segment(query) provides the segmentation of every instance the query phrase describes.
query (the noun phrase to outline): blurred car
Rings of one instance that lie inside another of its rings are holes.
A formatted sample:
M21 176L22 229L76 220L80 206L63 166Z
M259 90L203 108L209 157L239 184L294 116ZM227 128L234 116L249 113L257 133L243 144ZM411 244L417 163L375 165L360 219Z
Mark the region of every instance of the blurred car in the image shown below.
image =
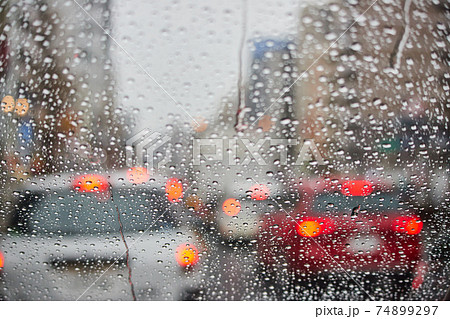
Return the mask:
M96 173L77 175L72 174L43 177L32 180L15 193L17 200L10 228L1 245L4 258L4 292L6 300L128 300L132 298L130 285L134 284L134 290L138 300L163 300L192 299L198 292L199 237L182 224L176 206L169 202L164 189L164 179L153 176L145 183L132 183L124 171L108 175ZM126 259L126 251L120 230L121 226L129 249L129 260ZM132 274L129 282L127 261Z
M338 273L356 276L360 274L373 275L371 281L378 275L387 275L399 293L406 293L411 286L413 277L422 257L422 247L420 234L423 226L417 212L409 208L400 190L388 185L364 180L318 180L302 183L299 189L301 201L293 212L283 211L266 217L259 237L258 246L259 255L264 268L265 275L277 276L281 273L284 265L294 275L295 279L320 277L326 279L329 274ZM375 288L372 281L371 289Z
M265 178L257 182L253 179L234 183L228 183L223 195L219 198L216 219L220 235L225 239L229 241L256 242L259 231L263 224L264 216L272 214L278 210L279 208L274 200L279 201L284 203L289 193L273 179Z

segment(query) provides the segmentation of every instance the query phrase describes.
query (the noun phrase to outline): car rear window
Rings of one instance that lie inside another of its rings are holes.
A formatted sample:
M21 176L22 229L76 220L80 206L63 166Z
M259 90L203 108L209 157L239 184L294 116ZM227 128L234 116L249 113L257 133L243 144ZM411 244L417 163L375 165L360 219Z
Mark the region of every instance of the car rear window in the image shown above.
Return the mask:
M119 231L118 212L120 213L124 231L128 232L174 228L176 223L174 217L167 211L168 207L165 203L164 194L156 194L148 191L127 189L113 190L113 202L110 195L106 198L94 193L81 193L68 190L69 191L37 196L34 201L27 204L26 213L27 217L28 231L37 233L80 234L114 233Z
M359 207L359 210L376 213L389 212L393 212L401 210L405 210L405 202L401 200L401 194L397 192L391 193L374 193L367 196L347 196L339 192L333 193L322 193L315 197L312 205L315 212L320 213L350 213Z

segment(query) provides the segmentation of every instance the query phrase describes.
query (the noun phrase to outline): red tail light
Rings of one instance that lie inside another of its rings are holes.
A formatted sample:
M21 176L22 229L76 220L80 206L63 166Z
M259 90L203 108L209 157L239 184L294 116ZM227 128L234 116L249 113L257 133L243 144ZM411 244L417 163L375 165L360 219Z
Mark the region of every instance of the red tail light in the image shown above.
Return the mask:
M254 184L249 190L251 197L252 200L258 200L258 201L262 200L266 200L270 195L270 189L264 184Z
M400 233L405 233L410 235L414 235L419 234L423 227L423 223L422 222L418 217L414 216L403 216L395 218L395 219L393 223L393 230Z
M241 205L239 201L238 200L233 198L228 198L230 199L225 200L222 206L222 209L225 214L229 216L234 216L238 215L241 209Z
M4 266L4 254L3 256L2 252L0 252L0 271Z
M198 262L199 258L198 250L194 245L187 243L186 244L182 244L178 246L175 253L175 257L179 265L183 267L192 266L196 264Z
M179 179L175 178L171 178L167 180L165 187L166 195L169 201L173 203L182 201L183 195L183 185L181 181Z
M82 175L75 178L73 182L73 186L77 191L85 193L93 193L104 192L108 190L109 186L108 180L104 177L100 175L92 174L88 174L86 175Z
M322 234L327 234L331 233L334 229L334 225L333 220L326 218L320 218L322 217L315 218L311 217L307 217L302 219L297 225L297 233L303 237L314 237L318 236Z
M352 181L347 181L342 184L341 192L345 195L348 196L366 196L370 195L373 191L373 185L370 181L364 180L356 180Z

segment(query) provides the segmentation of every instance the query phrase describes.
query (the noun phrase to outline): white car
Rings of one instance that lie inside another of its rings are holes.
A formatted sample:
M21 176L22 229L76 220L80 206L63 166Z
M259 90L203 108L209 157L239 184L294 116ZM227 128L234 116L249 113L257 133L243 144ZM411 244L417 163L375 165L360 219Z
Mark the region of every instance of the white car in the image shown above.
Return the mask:
M164 180L160 177L151 177L146 184L134 184L128 181L125 173L108 174L94 174L51 176L32 180L15 193L17 201L10 229L1 242L0 250L3 254L4 298L8 300L132 300L132 284L137 300L168 300L193 299L199 292L201 253L201 242L199 237L185 226L179 205L169 202L165 193ZM127 264L126 251L120 231L119 213L123 227L123 234L129 248L129 270ZM131 281L128 280L131 269Z

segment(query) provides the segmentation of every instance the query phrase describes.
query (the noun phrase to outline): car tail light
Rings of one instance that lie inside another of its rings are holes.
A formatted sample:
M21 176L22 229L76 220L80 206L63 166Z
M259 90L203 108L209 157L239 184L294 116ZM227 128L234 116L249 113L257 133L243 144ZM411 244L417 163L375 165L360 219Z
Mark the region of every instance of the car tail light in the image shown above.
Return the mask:
M252 200L266 200L270 195L270 189L264 184L254 184L249 190L251 197Z
M297 224L297 233L303 237L314 237L318 236L322 234L327 234L332 232L334 228L334 224L331 219L318 217L319 218L312 218L308 217L310 218L305 218Z
M0 252L0 268L1 270L4 266L4 254L3 256L2 252Z
M222 206L222 209L225 214L229 216L234 216L238 215L241 209L241 205L239 201L237 199L233 198L228 198L230 199L225 200Z
M189 243L185 243L178 246L176 250L175 255L176 260L180 266L185 267L191 266L195 265L198 261L199 260L199 256L197 248L193 245Z
M373 185L370 181L364 180L355 180L351 181L347 181L342 184L341 193L347 196L366 196L370 195L373 191Z
M178 202L180 202L183 197L183 186L180 180L176 178L171 178L166 181L165 189L166 195L168 200L173 203Z
M73 186L77 191L85 193L89 192L92 193L104 192L108 190L109 186L108 180L104 177L100 175L92 174L88 174L86 175L82 175L75 178L73 182Z
M419 234L423 227L423 223L422 222L418 217L414 216L401 216L394 219L393 226L394 231L401 233L406 233L410 235L414 235Z

